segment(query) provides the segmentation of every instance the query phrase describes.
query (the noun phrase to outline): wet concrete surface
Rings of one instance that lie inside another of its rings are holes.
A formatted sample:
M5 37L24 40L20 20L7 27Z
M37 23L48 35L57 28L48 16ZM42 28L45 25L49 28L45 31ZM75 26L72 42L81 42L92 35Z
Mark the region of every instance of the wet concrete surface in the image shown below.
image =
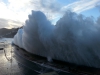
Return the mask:
M21 73L20 68L19 68L17 63L15 59L14 58L13 51L13 47L9 44L5 46L1 45L0 48L5 48L2 50L0 50L0 75L21 75Z

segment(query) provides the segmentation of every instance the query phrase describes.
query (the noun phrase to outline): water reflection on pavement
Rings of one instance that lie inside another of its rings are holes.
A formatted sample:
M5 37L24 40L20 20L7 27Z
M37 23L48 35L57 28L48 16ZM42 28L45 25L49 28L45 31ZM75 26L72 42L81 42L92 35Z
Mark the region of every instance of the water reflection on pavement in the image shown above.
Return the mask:
M21 73L17 63L15 59L14 58L13 54L13 50L11 46L11 44L9 44L5 46L1 45L0 44L0 48L4 47L6 48L4 48L5 50L5 53L4 50L1 50L0 51L0 75L21 75ZM6 56L5 57L5 55L6 55ZM7 59L8 59L8 60L7 61Z

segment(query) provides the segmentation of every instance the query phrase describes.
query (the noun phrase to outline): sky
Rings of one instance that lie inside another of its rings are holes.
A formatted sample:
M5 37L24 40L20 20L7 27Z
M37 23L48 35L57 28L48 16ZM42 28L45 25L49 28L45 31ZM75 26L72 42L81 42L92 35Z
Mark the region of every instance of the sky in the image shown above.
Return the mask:
M64 14L67 10L70 10L77 13L78 14L82 14L86 16L86 17L91 16L93 16L95 20L100 14L100 0L0 0L0 28L12 28L19 27L23 25L24 25L26 19L28 19L28 15L31 14L31 10L37 11L41 11L44 12L48 19L49 20L53 23L51 24L55 24L57 20L59 20Z

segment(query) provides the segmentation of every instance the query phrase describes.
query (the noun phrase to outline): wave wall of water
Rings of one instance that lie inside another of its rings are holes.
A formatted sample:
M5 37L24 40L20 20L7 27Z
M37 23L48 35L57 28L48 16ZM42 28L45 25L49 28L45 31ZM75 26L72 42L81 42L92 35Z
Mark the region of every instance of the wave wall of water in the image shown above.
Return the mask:
M41 11L32 11L32 14L28 16L29 18L30 19L26 20L25 24L23 28L24 29L19 29L17 33L14 38L14 40L13 42L20 47L23 48L29 52L35 54L42 56L47 57L48 61L52 61L52 59L55 59L65 61L70 63L74 63L79 65L83 65L87 66L100 68L100 16L95 22L93 18L94 17L85 17L84 15L80 14L79 15L73 12L69 11L66 12L63 17L58 20L56 24L57 25L52 25L51 23Z

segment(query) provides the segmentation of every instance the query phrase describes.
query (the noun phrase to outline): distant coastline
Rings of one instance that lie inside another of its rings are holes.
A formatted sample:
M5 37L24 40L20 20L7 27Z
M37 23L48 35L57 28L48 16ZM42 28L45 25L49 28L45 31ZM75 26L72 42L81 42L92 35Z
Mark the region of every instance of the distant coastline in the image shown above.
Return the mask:
M0 38L13 38L14 36L17 32L19 28L15 28L9 29L5 28L1 28L0 31Z

